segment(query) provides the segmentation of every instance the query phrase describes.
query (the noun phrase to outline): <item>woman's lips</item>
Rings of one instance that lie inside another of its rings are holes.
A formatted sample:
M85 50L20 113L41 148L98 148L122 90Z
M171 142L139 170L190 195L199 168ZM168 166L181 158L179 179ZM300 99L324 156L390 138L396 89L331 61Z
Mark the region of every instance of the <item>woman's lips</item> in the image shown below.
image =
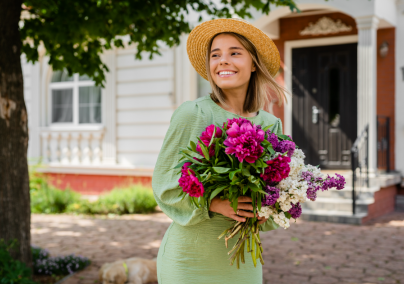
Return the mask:
M233 71L221 71L217 73L220 78L223 78L230 77L237 74L237 72Z

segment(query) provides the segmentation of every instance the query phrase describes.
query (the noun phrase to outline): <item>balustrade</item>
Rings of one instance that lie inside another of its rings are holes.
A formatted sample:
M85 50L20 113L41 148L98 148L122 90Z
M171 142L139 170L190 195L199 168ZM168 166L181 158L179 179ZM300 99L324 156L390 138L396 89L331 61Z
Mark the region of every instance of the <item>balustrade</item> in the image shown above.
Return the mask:
M102 144L104 136L104 129L99 130L72 131L54 130L43 130L41 134L41 143L42 147L41 152L43 163L48 164L80 165L93 164L98 164L102 163Z

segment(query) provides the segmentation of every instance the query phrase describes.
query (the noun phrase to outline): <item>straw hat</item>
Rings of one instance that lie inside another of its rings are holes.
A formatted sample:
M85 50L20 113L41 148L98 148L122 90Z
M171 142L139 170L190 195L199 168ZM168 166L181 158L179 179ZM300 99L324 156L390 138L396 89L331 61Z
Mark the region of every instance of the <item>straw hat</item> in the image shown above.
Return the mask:
M269 72L273 76L278 72L280 64L280 56L277 48L271 39L262 31L251 24L244 20L231 18L233 19L217 19L204 22L194 28L189 35L187 42L187 52L192 65L196 70L204 79L208 80L206 69L206 55L209 41L217 34L225 32L233 32L242 35L253 43L256 48Z

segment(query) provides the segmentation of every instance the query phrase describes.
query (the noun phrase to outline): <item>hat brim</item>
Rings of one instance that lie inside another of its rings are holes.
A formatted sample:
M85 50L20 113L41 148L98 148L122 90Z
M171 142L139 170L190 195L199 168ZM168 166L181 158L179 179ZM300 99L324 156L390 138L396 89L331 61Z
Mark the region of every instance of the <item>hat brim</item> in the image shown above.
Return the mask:
M187 52L191 63L195 69L204 79L208 80L206 69L206 57L209 41L216 35L220 33L229 32L240 34L252 42L256 48L262 59L264 64L271 75L275 76L279 69L280 65L280 57L278 49L271 39L262 31L246 21L238 19L216 19L201 23L193 29L189 35L187 42Z

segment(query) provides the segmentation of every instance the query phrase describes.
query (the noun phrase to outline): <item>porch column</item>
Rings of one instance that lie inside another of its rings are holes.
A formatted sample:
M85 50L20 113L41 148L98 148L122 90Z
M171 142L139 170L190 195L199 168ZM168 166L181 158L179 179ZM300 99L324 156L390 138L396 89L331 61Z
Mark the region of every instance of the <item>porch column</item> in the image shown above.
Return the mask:
M112 50L104 53L102 58L105 63L108 67L109 71L106 75L106 82L105 87L102 94L103 94L102 98L105 102L103 100L103 123L105 126L105 134L104 138L102 142L102 156L102 163L110 165L115 165L117 161L116 144L117 143L116 138L116 50Z
M369 168L370 172L376 172L377 168L377 149L376 120L377 122L376 113L376 90L377 74L376 70L377 66L377 29L379 20L374 16L368 16L364 17L356 18L358 30L358 84L357 109L358 111L357 116L358 136L367 124L369 124Z

